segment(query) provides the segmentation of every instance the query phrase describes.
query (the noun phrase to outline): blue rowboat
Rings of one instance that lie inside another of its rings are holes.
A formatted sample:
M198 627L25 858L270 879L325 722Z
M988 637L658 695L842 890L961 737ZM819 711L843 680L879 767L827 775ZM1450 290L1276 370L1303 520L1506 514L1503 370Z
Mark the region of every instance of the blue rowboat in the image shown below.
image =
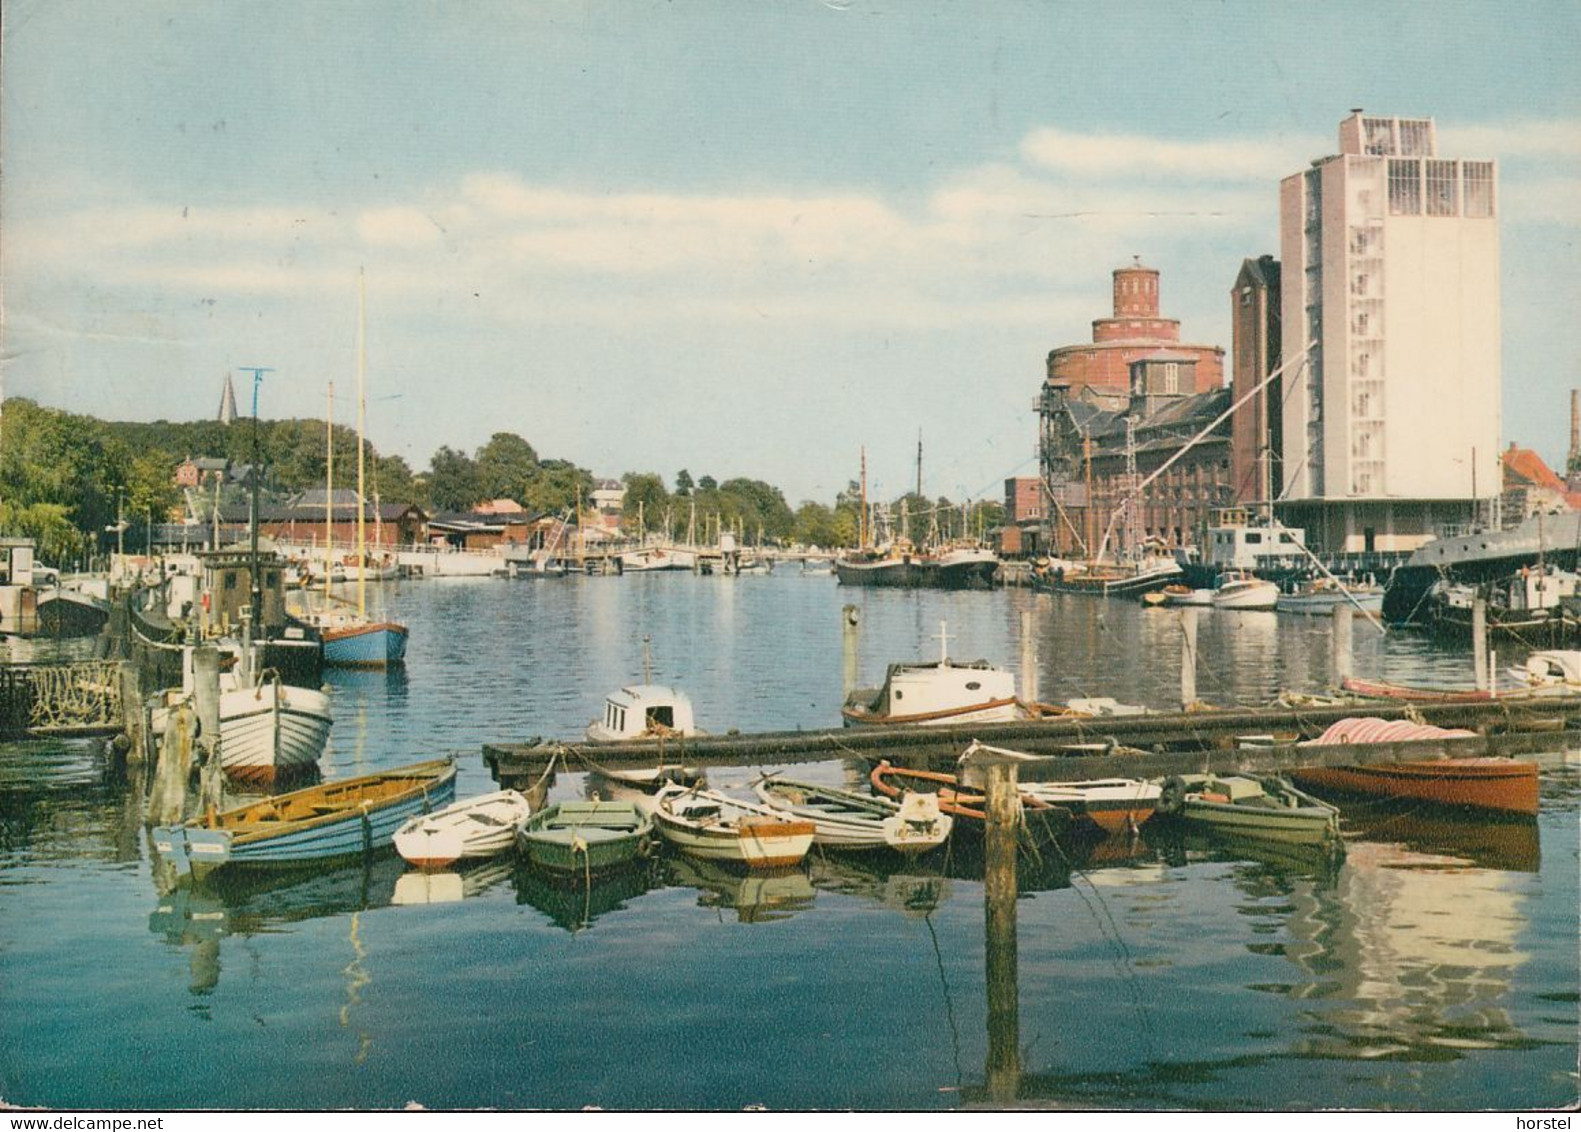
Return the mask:
M456 770L452 759L443 759L278 795L249 805L178 825L156 827L153 833L155 849L174 864L179 874L192 873L200 876L226 866L294 866L369 856L392 848L394 832L409 818L444 807L454 800Z
M328 624L321 627L325 665L340 667L382 667L403 663L408 637L408 628L395 622L352 622L340 624Z

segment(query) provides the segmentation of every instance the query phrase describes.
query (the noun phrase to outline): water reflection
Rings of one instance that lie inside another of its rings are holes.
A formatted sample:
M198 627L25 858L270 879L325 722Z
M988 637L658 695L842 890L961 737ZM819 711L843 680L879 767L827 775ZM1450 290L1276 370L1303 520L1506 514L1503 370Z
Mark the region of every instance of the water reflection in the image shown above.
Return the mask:
M397 879L392 896L392 905L403 906L460 902L466 899L474 899L510 877L514 864L511 854L464 864L455 871L427 872L410 868Z
M529 905L547 917L551 923L572 933L587 931L600 918L625 910L629 902L663 884L656 861L647 861L630 868L594 877L591 884L577 883L553 876L519 863L513 868L512 877L517 903Z
M677 854L662 861L663 874L670 884L699 889L698 906L733 913L739 923L764 923L781 920L812 907L816 891L807 874L800 869L769 871L737 871L715 862Z

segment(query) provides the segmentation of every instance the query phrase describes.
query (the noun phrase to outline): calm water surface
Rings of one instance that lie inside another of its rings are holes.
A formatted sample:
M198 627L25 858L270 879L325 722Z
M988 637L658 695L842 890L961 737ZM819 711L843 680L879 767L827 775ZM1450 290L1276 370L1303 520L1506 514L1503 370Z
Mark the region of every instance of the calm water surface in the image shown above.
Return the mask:
M0 1098L16 1104L111 1108L568 1107L939 1109L1043 1100L1081 1108L1307 1109L1329 1107L1417 1110L1558 1107L1578 1100L1578 768L1573 756L1543 757L1542 814L1534 824L1438 818L1362 805L1344 808L1351 852L1338 868L1152 829L1141 841L1078 845L1025 867L1010 1000L989 997L989 955L980 876L966 853L886 867L831 856L783 877L746 877L676 857L589 891L556 887L502 862L434 881L406 875L399 860L210 889L174 888L151 860L139 797L92 744L0 745ZM861 605L863 682L877 682L889 661L937 655L940 620L948 623L951 655L1018 665L1020 612L1035 611L1044 700L1098 694L1165 708L1180 695L1178 622L1130 603L1023 593L871 593L784 571L768 578L626 577L533 582L429 581L390 589L387 608L413 627L404 673L331 675L336 717L324 775L338 778L457 751L462 795L493 788L477 753L482 742L577 736L610 689L642 676L642 637L651 636L654 677L688 689L708 730L829 727L839 717L842 603ZM1319 691L1331 680L1327 621L1209 612L1201 617L1198 695L1215 703L1259 703L1284 688ZM1356 622L1355 672L1446 686L1470 682L1468 657L1403 635L1385 639ZM855 768L835 761L806 770L831 782L857 781ZM582 775L561 775L555 796L584 794Z

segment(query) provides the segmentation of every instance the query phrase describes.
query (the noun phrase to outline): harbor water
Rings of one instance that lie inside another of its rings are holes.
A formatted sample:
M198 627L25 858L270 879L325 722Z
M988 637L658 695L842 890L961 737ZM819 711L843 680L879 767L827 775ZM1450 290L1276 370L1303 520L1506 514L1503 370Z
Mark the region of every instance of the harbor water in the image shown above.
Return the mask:
M1104 1110L1521 1110L1577 1104L1581 769L1571 753L1541 755L1541 812L1535 821L1497 820L1346 801L1342 863L1200 837L1150 822L1139 839L1073 843L1023 863L1013 948L986 934L981 866L964 845L910 862L818 854L787 874L749 876L667 853L636 872L587 886L549 883L507 859L436 878L407 873L400 860L180 887L151 853L140 793L96 742L0 744L0 1101L62 1109L443 1109L950 1109L1028 1104ZM1179 706L1179 617L1130 602L1031 593L852 590L787 567L771 576L436 580L386 586L382 607L412 629L404 670L329 673L335 720L322 774L340 778L456 753L461 797L494 788L479 756L482 743L577 737L612 689L642 679L647 637L654 681L686 689L706 730L825 729L837 724L842 691L841 605L859 606L862 683L877 684L889 662L938 656L943 621L951 657L1018 666L1022 612L1033 611L1043 701L1100 695L1159 708ZM1321 691L1332 682L1329 620L1205 610L1198 631L1197 695L1218 705L1265 703L1282 690ZM1469 655L1406 634L1383 636L1356 619L1353 671L1397 682L1469 685ZM832 761L798 769L828 782L861 784L860 764ZM595 784L576 772L559 774L550 797L585 797ZM752 770L712 774L725 787L749 784Z

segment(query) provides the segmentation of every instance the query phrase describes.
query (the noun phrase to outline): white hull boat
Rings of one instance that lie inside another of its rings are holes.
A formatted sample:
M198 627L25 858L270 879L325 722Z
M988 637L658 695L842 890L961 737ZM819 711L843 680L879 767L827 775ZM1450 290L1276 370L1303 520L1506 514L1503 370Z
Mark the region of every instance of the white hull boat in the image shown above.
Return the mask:
M1214 609L1248 611L1252 610L1263 611L1276 609L1279 596L1277 584L1243 572L1229 572L1222 576L1219 586L1214 590L1211 601Z
M940 811L936 795L906 791L901 801L824 786L770 777L754 785L755 792L765 805L790 817L813 822L815 828L814 843L834 849L859 850L891 849L904 854L918 854L938 847L949 837L954 820Z
M433 813L412 818L395 832L393 839L396 850L409 863L423 870L445 869L461 860L492 857L513 846L518 826L531 814L527 798L513 790L504 790L460 801Z
M753 869L787 868L799 864L806 856L813 842L816 827L812 822L779 816L762 806L745 803L716 792L671 786L657 794L652 818L661 835L683 852L704 859L731 862Z

